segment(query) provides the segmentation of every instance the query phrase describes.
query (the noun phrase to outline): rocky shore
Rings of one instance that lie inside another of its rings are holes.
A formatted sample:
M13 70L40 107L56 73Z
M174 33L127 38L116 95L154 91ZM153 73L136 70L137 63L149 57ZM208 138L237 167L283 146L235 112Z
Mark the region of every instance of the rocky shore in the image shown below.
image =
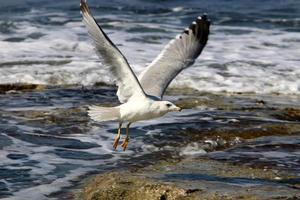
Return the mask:
M299 178L292 174L270 170L248 167L197 157L199 158L189 158L175 163L161 162L155 165L134 171L121 171L108 173L94 177L85 185L77 199L94 200L98 200L102 199L113 200L119 199L126 200L136 200L140 199L149 200L167 200L194 200L198 199L209 200L232 200L236 199L255 200L259 199L268 200L273 199L288 200L300 198L300 191Z
M99 199L118 200L155 199L164 200L168 199L189 200L199 199L216 200L226 199L277 200L293 200L300 199L300 96L241 94L220 94L202 93L189 89L169 89L166 97L186 110L179 115L170 116L159 122L141 124L131 129L131 145L128 150L132 153L111 152L103 147L111 148L111 143L115 129L106 128L93 123L86 114L87 105L114 105L118 103L115 94L115 88L100 83L88 88L75 86L57 87L21 84L0 86L1 99L3 124L12 123L9 129L4 125L2 130L11 138L3 137L8 141L0 143L4 146L13 143L10 138L17 139L13 142L24 141L29 145L35 145L39 154L41 147L49 149L44 155L57 155L49 160L27 161L30 165L47 162L51 166L53 160L60 160L63 164L54 165L53 169L62 169L66 173L77 168L86 169L85 165L94 162L90 174L101 173L100 175L86 179L86 174L75 178L69 188L53 193L50 197L65 199L95 200ZM106 159L110 166L104 165L102 159ZM56 170L57 176L62 176L63 172ZM14 159L16 155L12 154L7 157ZM30 158L30 154L19 158ZM71 165L75 161L79 161L77 165ZM27 181L21 177L19 181ZM108 135L102 135L106 130ZM82 141L77 139L84 136Z
M251 147L251 141L254 145L261 139L272 137L281 137L298 136L300 132L300 126L299 122L300 112L299 105L292 103L297 101L286 101L284 97L268 96L254 98L249 95L242 95L236 94L227 96L208 94L196 95L192 92L187 91L176 103L186 108L211 108L219 112L234 112L240 115L254 114L255 117L239 118L238 123L233 120L221 127L210 126L210 128L187 128L179 133L185 140L182 145L178 159L166 158L166 161L158 161L154 164L138 168L130 168L126 170L116 170L93 177L87 181L76 195L77 199L92 200L104 199L111 200L136 200L140 199L149 200L155 199L160 200L233 200L237 199L254 200L293 200L300 199L300 179L299 170L290 170L279 165L266 162L258 156L254 162L254 157L250 155L235 159L218 158L218 154L227 152L228 154ZM262 151L258 145L252 148L254 152ZM178 95L175 89L168 94ZM242 145L250 143L247 147ZM275 143L273 148L278 148Z

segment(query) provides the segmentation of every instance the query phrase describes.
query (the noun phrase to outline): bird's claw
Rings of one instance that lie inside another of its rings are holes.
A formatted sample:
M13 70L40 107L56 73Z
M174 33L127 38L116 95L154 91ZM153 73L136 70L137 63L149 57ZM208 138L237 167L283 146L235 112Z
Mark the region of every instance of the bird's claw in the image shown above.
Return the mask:
M121 147L122 145L123 151L125 151L129 142L129 138L125 138L125 139L122 144Z
M120 137L116 137L113 145L113 146L116 151L119 141Z

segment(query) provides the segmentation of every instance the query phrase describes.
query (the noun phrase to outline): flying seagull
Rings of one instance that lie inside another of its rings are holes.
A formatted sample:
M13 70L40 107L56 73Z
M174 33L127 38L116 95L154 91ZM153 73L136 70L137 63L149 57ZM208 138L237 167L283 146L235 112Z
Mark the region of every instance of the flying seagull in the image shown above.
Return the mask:
M210 22L205 15L199 17L186 29L174 39L170 41L153 62L142 72L138 78L133 71L125 57L116 46L109 38L98 24L92 15L85 0L81 0L80 8L84 23L93 42L96 51L102 63L108 67L111 74L113 76L118 87L117 95L121 105L114 107L89 106L88 115L94 120L99 122L108 121L118 121L119 125L117 134L113 146L115 150L119 142L121 132L122 124L127 122L126 131L126 137L121 146L125 152L129 140L129 127L134 122L160 117L171 111L181 111L181 108L168 101L162 101L164 92L172 80L184 69L192 65L200 54L207 43L209 32Z

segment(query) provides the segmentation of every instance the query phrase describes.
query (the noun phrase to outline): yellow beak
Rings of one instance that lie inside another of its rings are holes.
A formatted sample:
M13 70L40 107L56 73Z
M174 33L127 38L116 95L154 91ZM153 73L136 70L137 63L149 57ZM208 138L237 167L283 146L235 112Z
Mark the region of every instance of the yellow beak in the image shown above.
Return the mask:
M176 111L180 111L179 112L183 109L180 107L176 107Z

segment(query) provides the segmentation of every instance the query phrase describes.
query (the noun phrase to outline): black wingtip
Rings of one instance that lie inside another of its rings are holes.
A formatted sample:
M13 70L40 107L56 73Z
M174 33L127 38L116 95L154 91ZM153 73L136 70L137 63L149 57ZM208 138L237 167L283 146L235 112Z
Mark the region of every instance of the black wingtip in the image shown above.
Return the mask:
M82 13L88 13L89 11L89 10L86 0L80 0L80 8Z
M187 28L181 33L189 35L190 31L188 30L191 30L194 35L199 39L200 43L205 44L206 44L208 38L209 32L209 30L211 22L208 18L208 16L205 12L202 16L198 16L194 22Z
M188 35L189 33L189 29L186 29L182 32Z
M80 4L86 4L86 0L80 0Z
M191 29L194 35L196 31L196 22L193 22L189 27L190 31Z
M202 16L197 18L196 23L196 33L195 35L198 39L201 44L205 45L207 43L208 37L210 30L209 32L210 26L210 21L206 13L205 12Z

